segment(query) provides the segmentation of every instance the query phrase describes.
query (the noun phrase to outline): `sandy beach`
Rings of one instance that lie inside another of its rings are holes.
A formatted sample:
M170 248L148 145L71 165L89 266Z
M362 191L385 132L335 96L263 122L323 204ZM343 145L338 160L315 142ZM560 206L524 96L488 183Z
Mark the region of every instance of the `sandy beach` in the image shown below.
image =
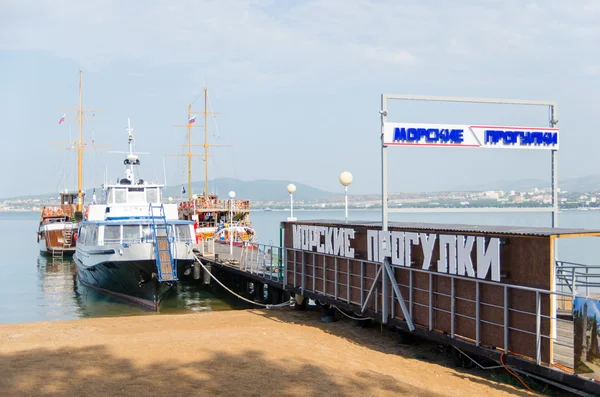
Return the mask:
M532 395L505 384L495 382L484 377L481 371L457 370L447 365L449 360L429 347L400 345L378 328L358 328L350 320L327 324L319 322L319 313L284 310L258 311L253 310L193 314L87 319L71 321L0 325L0 396L163 396L167 395L254 396L449 396L486 395L491 396Z

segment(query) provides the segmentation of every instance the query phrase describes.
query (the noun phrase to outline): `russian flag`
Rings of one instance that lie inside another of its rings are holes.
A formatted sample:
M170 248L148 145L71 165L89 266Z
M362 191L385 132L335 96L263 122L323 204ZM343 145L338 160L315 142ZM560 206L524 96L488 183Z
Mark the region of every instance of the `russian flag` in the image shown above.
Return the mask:
M60 119L58 123L59 125L64 122L66 118L66 114L63 114L63 115Z
M196 115L195 115L191 117L188 121L189 124L191 124L195 123L196 119Z

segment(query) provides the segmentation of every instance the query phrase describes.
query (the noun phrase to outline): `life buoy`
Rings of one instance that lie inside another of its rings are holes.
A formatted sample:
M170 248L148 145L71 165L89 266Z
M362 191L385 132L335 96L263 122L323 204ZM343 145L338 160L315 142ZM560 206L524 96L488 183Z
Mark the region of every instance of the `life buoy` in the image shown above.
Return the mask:
M88 219L89 210L89 206L86 207L85 215L85 219Z
M63 212L62 208L59 207L55 209L55 215L58 216L63 216L64 214L64 210Z

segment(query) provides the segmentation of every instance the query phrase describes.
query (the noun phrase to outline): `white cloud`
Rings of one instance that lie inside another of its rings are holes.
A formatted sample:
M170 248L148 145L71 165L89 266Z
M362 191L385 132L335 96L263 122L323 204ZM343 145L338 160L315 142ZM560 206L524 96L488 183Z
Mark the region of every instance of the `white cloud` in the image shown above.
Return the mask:
M291 85L308 78L315 79L338 75L341 67L345 72L387 69L397 71L399 67L409 70L418 64L421 71L433 72L450 68L463 70L494 71L501 74L530 73L532 68L553 68L555 63L565 63L558 48L579 52L581 63L597 62L597 41L600 36L597 20L600 10L595 1L565 2L559 0L527 3L516 0L463 1L426 3L418 1L335 0L282 2L245 0L197 1L190 0L146 2L142 1L94 0L85 1L65 0L61 2L6 0L0 5L1 38L0 49L46 51L58 56L75 60L89 70L98 70L123 61L138 62L149 66L186 65L200 75L222 73L237 81L261 81L277 86Z

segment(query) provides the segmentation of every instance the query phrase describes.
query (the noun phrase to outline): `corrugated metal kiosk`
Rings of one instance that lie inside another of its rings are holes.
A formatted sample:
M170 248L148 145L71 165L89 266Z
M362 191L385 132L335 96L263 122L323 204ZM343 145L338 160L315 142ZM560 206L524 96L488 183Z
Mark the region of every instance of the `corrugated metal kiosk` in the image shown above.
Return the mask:
M464 341L478 347L504 351L531 361L539 366L558 367L567 373L573 370L572 304L577 288L577 272L573 270L573 278L567 277L563 267L567 264L555 261L555 242L557 238L600 236L600 230L452 225L417 223L390 223L389 232L381 232L381 222L349 223L319 221L282 222L284 241L285 288L295 293L340 306L359 314L367 315L407 330L433 332ZM386 257L391 265L390 278L382 277L386 272L383 263ZM386 306L390 309L387 316L381 314ZM390 291L385 299L384 290ZM388 285L384 288L382 278Z

